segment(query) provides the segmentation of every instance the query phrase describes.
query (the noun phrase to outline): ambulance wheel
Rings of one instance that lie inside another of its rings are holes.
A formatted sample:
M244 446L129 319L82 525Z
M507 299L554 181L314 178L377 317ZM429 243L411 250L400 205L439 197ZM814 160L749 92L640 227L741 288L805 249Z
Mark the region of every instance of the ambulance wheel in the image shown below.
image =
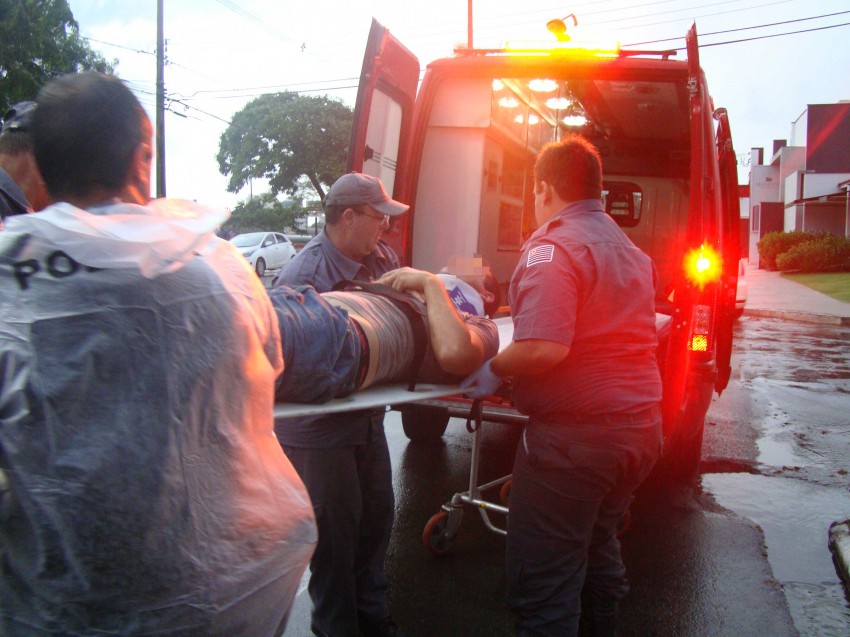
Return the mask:
M265 273L266 269L266 264L263 258L261 257L257 259L255 268L256 272L259 277L263 277Z
M401 414L403 431L409 440L417 443L434 444L440 441L448 425L449 417L447 410L442 408L417 405L410 405L402 408Z
M507 480L502 486L500 490L500 502L505 506L509 506L509 501L511 486L511 480Z
M445 511L440 511L429 519L423 531L423 542L430 552L436 556L440 556L445 555L452 551L457 537L457 532L451 535L447 534L448 513Z

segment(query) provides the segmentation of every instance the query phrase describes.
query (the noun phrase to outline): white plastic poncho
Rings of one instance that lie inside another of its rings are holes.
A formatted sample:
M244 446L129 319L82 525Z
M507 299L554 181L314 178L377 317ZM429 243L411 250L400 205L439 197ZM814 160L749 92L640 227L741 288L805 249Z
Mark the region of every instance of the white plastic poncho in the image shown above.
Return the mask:
M212 232L228 215L186 202L159 200L146 207L117 204L86 212L62 203L40 213L10 218L0 237L0 466L5 474L0 482L0 634L272 636L280 633L316 540L315 520L306 490L282 452L273 432L273 387L283 365L276 319L261 283L235 249Z

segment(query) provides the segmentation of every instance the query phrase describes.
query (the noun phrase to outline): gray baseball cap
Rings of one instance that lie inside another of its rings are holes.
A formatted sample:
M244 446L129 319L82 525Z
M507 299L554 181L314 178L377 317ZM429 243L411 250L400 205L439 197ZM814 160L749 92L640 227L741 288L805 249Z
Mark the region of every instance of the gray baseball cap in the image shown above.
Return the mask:
M4 116L2 124L2 132L14 131L23 132L28 132L31 126L32 120L36 106L36 102L30 101L23 101L14 105L8 110Z
M341 176L331 187L325 198L324 206L344 206L349 207L367 204L382 214L397 216L407 212L409 206L394 200L389 197L380 179L366 174L353 172Z

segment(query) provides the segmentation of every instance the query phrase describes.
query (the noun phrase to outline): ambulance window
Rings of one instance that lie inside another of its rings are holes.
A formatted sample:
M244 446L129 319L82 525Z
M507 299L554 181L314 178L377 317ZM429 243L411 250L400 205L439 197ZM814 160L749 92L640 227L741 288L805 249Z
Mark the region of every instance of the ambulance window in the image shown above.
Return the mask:
M363 172L380 178L387 190L389 195L393 195L397 167L402 121L402 108L401 104L379 89L375 89L370 110L366 138L366 150L363 167Z
M634 227L639 223L641 214L642 194L640 187L633 183L625 182L604 182L602 194L605 211L622 227Z

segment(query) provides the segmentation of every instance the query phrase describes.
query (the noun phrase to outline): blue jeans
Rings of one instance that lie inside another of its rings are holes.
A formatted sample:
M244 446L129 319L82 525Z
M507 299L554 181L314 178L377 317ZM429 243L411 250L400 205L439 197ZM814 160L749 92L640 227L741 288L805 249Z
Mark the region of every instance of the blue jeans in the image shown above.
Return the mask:
M628 587L616 532L618 523L628 508L633 492L646 477L660 454L662 437L660 416L652 414L647 421L624 424L598 423L546 423L530 419L518 447L513 472L507 530L506 561L508 580L508 601L517 616L517 637L568 637L577 635L583 586L594 599L615 602L627 595Z
M361 352L360 341L346 311L329 305L311 286L299 286L296 290L282 285L268 291L279 323L285 369L278 381L276 392L276 402L320 403L349 394L355 390Z

